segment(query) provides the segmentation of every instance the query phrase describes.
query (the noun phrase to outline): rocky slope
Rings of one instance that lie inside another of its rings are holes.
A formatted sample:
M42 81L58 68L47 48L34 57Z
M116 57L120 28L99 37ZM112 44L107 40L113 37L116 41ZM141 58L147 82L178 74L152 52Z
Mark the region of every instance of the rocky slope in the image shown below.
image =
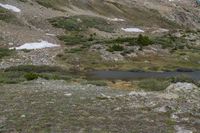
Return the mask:
M173 79L160 79L120 81L116 80L108 81L93 80L87 79L83 72L90 70L148 70L152 71L175 70L180 67L189 68L184 70L200 69L200 31L200 8L195 2L195 0L0 0L0 133L47 133L51 132L56 133L79 133L89 132L100 133L104 132L117 133L200 133L200 89L196 86L200 83L183 76ZM39 42L45 42L46 48L38 49L18 49L21 47L37 45L45 45ZM48 44L53 45L57 47L48 47ZM18 48L17 50L11 48Z
M63 81L48 81L40 79L32 82L27 82L16 85L5 85L1 86L0 92L0 131L4 133L14 132L19 133L27 132L31 133L38 132L52 132L63 133L68 132L73 133L82 132L86 133L91 132L99 133L100 132L108 132L112 133L119 132L128 133L132 132L137 133L198 133L200 130L199 126L200 94L200 89L195 86L195 85L187 83L179 83L169 86L165 91L157 92L126 91L118 90L107 87L99 87L92 85L83 85L74 82L70 83L67 83Z

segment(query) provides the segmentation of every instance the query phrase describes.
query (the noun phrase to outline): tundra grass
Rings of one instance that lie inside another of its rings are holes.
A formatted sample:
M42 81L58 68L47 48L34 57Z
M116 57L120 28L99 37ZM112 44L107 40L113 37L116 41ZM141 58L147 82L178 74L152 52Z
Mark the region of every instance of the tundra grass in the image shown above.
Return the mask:
M66 30L67 31L85 31L89 29L87 28L95 28L101 31L110 32L112 32L114 29L111 24L106 21L106 20L102 18L89 16L83 15L77 15L79 16L64 17L60 17L49 19L49 22L54 26L58 28L62 28Z
M9 11L1 7L0 8L0 20L6 22L10 23L11 22L16 21L16 18L14 14L13 14Z
M19 66L15 66L8 68L4 70L0 70L0 83L10 84L14 84L29 80L34 80L40 78L42 78L48 80L64 80L69 81L74 75L70 74L72 73L68 71L59 67L41 66L26 65L23 65Z

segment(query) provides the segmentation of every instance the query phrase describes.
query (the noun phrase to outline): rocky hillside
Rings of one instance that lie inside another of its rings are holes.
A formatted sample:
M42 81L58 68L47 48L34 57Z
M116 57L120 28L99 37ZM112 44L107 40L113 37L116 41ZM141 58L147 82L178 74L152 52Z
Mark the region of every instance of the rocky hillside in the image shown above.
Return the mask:
M102 16L122 18L126 19L132 22L137 25L152 26L161 26L161 27L165 26L167 20L171 21L180 25L183 25L189 27L198 28L200 27L199 22L199 16L200 10L195 0L181 0L183 1L177 0L170 1L166 0L148 0L150 1L143 0L137 1L139 0L127 0L123 1L117 0L81 0L69 1L71 0L65 1L59 0L58 2L56 1L51 1L45 0L42 2L35 0L39 3L44 6L71 12L71 13L80 14L91 14L102 15Z
M200 133L200 96L200 75L200 6L193 0L0 0L0 133L86 133L90 132L99 133L187 133ZM105 75L112 77L108 79ZM98 78L98 73L101 78ZM129 75L134 75L134 78Z

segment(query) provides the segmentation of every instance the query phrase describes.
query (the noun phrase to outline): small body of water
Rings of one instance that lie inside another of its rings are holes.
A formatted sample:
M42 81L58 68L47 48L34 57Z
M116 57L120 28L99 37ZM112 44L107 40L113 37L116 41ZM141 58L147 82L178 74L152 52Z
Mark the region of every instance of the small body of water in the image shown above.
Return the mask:
M100 79L114 79L127 80L131 79L148 78L169 78L183 75L195 80L200 80L200 71L183 72L137 72L121 71L92 71L94 72L89 72L89 78Z

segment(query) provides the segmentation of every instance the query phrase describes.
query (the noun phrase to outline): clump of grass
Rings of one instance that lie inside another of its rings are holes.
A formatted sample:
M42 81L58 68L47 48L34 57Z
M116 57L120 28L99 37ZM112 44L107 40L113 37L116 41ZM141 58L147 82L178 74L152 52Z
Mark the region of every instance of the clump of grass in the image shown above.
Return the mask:
M148 36L144 36L140 34L137 39L137 44L143 46L147 46L153 44L153 42Z
M135 37L117 37L119 38L105 41L105 43L117 43L115 44L129 43L130 45L134 45L135 44L136 45L137 38Z
M0 7L0 20L7 22L11 22L15 20L16 18L14 14L13 14L9 11L5 9Z
M154 44L154 42L151 38L150 40L150 37L146 36L144 36L140 34L138 37L123 37L125 38L121 37L120 37L116 39L106 41L106 43L118 43L116 44L128 43L129 45L133 45L146 46Z
M117 44L115 44L111 46L106 50L110 52L119 51L123 51L124 49L124 47Z
M12 53L15 51L11 50L10 50L6 48L0 48L0 59L4 58L4 57L12 55Z
M77 53L82 51L82 49L80 48L73 48L67 51L69 53Z
M67 73L67 71L62 69L62 68L54 66L48 66L44 65L42 66L26 65L21 65L19 66L14 66L6 69L5 71L7 72L11 72L15 71L16 73L16 71L23 72L27 72L42 73Z
M40 78L42 78L48 80L64 80L69 81L73 75L70 72L59 67L41 66L23 65L21 66L16 66L8 68L4 70L0 70L0 83L17 83L22 82L28 80L34 80Z
M19 72L6 72L0 71L0 83L4 83L13 84L17 83L22 82L25 80L23 76L22 77L23 73Z
M170 84L171 83L167 80L163 80L153 79L145 79L141 81L140 81L138 85L140 89L147 91L161 91L166 89Z
M23 76L27 79L25 80L31 81L29 80L34 80L39 78L39 74L33 73L27 73Z
M158 37L154 38L153 40L154 44L158 44L162 46L162 48L171 48L175 50L182 49L186 46L186 42L187 42L184 38L180 37L180 38L169 35L164 35L166 36Z

